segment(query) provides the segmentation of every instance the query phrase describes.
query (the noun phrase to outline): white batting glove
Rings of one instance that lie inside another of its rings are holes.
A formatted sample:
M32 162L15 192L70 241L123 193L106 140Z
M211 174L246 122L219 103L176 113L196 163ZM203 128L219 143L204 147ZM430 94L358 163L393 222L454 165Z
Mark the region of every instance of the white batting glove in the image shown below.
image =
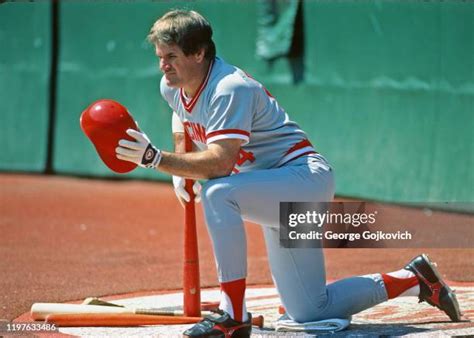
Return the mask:
M130 141L125 139L121 139L118 144L119 145L116 149L116 156L118 159L135 163L140 166L146 168L156 168L159 164L162 158L161 151L152 145L151 142L145 133L133 129L129 129L125 132L130 136L136 140L134 141Z
M177 195L178 199L181 199L187 202L191 201L190 200L190 197L188 193L185 188L185 180L183 177L177 176L172 176L173 183L175 194ZM196 180L193 186L193 191L195 195L195 202L200 202L201 196L201 188L202 190L201 184L197 181Z

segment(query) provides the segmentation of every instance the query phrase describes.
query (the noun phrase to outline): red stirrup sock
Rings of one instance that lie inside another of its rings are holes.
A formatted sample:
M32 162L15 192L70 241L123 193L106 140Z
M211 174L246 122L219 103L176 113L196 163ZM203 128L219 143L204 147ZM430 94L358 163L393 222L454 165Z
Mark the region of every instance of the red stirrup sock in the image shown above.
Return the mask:
M413 291L406 294L408 296L417 296L419 293L419 284L418 280L416 276L405 278L399 278L392 276L388 274L381 274L384 282L388 297L388 299L392 299L397 297L401 295L407 291Z
M246 278L228 282L224 282L220 283L221 287L221 300L219 308L229 313L232 318L237 321L246 321L248 318L244 299L246 286Z

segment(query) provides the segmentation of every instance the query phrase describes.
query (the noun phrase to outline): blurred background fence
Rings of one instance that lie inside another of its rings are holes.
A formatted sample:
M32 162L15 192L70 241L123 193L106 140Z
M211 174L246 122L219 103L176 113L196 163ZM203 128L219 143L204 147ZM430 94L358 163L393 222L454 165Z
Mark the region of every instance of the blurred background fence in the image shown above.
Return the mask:
M474 201L474 1L218 1L71 1L5 2L0 5L0 121L0 171L24 172L106 177L117 177L104 166L79 128L79 115L93 101L100 98L116 99L127 107L157 146L171 150L170 110L159 94L160 70L152 47L146 43L146 36L154 20L172 8L197 9L212 23L219 56L243 69L264 84L288 112L308 132L315 147L328 158L335 168L338 194L348 196L387 201ZM167 176L139 169L123 177L168 180Z

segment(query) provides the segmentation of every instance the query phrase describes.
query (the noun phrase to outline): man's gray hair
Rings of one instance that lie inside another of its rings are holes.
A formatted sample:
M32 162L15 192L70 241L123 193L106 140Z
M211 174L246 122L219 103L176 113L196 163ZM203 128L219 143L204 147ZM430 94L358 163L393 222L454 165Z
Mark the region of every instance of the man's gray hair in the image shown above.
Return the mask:
M194 11L182 10L173 10L165 14L154 23L147 38L149 42L155 45L159 44L178 45L186 56L197 53L201 48L205 48L205 57L208 59L214 59L216 52L215 44L212 39L212 28L208 21L200 14Z

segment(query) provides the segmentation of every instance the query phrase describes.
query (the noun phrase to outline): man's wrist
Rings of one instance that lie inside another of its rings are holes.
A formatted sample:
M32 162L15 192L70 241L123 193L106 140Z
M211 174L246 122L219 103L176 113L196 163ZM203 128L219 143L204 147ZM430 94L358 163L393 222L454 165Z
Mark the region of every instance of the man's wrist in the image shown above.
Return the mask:
M155 158L153 163L152 168L155 169L160 165L162 158L162 153L160 149L157 149L157 154Z
M141 161L141 165L146 168L151 168L155 169L160 163L162 158L162 154L160 150L155 147L154 147L150 142L145 151Z

